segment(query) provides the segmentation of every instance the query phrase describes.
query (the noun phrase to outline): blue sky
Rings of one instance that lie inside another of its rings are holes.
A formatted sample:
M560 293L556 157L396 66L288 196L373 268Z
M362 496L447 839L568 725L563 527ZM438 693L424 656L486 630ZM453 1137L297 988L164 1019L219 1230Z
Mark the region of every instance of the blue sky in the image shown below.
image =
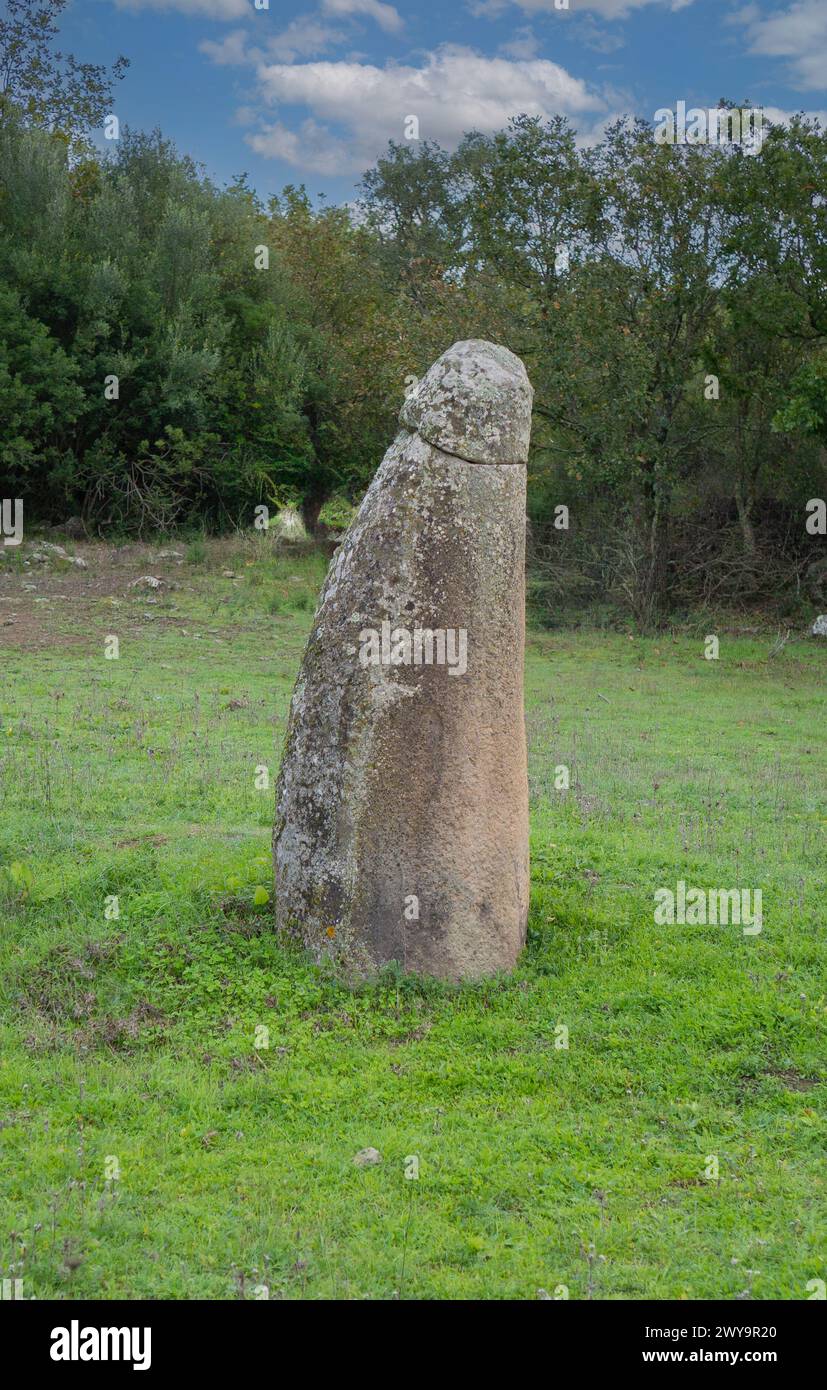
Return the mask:
M608 120L627 112L652 118L660 107L715 105L722 96L759 105L772 117L802 109L824 113L827 102L827 0L615 0L548 0L319 0L269 0L269 8L256 9L256 0L71 0L61 30L62 45L84 60L110 62L122 51L133 64L118 89L114 109L122 122L140 128L159 126L221 183L244 171L265 198L291 181L338 202L352 197L355 183L391 139L404 140L406 117L417 116L420 136L451 147L467 129L497 130L517 111L568 115L585 142L594 139Z

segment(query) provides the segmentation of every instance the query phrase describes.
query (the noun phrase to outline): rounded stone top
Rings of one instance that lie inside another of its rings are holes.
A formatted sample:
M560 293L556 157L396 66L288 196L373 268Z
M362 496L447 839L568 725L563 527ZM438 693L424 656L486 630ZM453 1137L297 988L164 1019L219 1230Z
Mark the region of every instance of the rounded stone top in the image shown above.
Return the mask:
M436 448L469 462L495 464L526 464L528 455L533 393L523 362L506 348L483 340L467 340L453 344L432 366L406 399L400 413L400 422Z

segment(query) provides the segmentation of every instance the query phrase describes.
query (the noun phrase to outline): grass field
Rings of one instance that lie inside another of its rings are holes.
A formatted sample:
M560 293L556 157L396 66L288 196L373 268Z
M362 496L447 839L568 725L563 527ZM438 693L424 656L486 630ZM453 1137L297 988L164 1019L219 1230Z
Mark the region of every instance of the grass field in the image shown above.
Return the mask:
M537 1298L811 1298L827 1275L825 1179L827 746L824 737L826 649L796 640L771 658L772 635L720 636L720 660L705 661L703 633L642 640L617 632L531 632L526 669L532 812L532 903L527 951L513 977L453 988L394 975L353 991L273 933L269 845L275 776L289 699L325 560L274 557L261 542L174 544L182 556L157 560L157 548L85 546L86 572L59 562L38 568L7 552L0 588L0 1277L22 1278L26 1298ZM762 889L764 927L656 925L652 895L682 879L698 887ZM371 1145L383 1162L360 1169L352 1157ZM166 579L159 591L129 585L146 573ZM570 790L554 787L558 766L570 768ZM119 637L119 659L105 659L106 637Z

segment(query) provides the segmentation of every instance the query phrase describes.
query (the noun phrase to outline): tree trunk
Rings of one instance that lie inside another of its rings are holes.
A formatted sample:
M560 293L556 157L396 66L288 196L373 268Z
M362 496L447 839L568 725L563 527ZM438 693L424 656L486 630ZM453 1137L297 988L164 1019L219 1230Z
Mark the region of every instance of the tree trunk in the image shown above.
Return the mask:
M301 502L301 516L309 535L315 538L318 534L319 524L319 515L327 497L326 491L318 487L311 489Z
M750 495L745 496L741 480L737 479L735 485L734 493L737 511L742 534L744 553L752 562L756 556L756 543L751 514L752 510L752 499Z
M644 628L657 627L662 613L666 606L666 595L668 566L667 515L659 495L655 500L648 531L647 554L641 608L639 619Z

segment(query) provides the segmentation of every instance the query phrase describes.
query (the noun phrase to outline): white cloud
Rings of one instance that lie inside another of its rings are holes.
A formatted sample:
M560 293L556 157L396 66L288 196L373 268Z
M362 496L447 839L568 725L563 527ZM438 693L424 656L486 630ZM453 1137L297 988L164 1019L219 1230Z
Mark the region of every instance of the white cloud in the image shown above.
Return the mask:
M790 58L793 81L801 89L827 89L827 3L823 0L796 0L786 10L765 18L751 5L740 17L747 25L751 54Z
M516 30L513 39L500 45L500 51L510 57L519 60L528 60L535 57L539 48L539 41L530 27L526 26Z
M467 0L466 7L474 18L495 18L506 9L513 0Z
M343 30L324 24L311 15L294 18L283 32L268 41L267 48L272 57L284 62L291 62L298 58L316 56L341 43L347 42L349 37Z
M173 10L186 14L197 15L220 20L233 20L256 13L252 0L113 0L119 9L139 9ZM404 22L394 6L379 0L321 0L321 8L324 13L336 17L365 16L372 19L387 33L399 32L403 27ZM306 16L293 21L288 28L306 23L312 17ZM278 8L279 0L272 0L272 9Z
M199 44L199 49L218 65L254 65L273 59L290 64L297 59L315 56L327 52L332 48L348 41L349 36L345 31L324 24L310 14L293 20L283 32L266 39L263 47L247 43L250 36L246 30L233 30L220 41L204 40Z
M447 45L426 56L422 66L389 63L382 67L362 63L322 61L294 65L261 63L257 70L257 97L268 106L299 106L310 114L298 133L280 122L263 122L260 131L245 137L256 151L321 173L359 171L374 161L390 139L402 140L406 116L418 116L421 136L451 148L469 130L495 131L504 127L513 114L524 113L548 117L557 113L581 116L607 110L602 98L556 63L540 59L520 60L484 57L469 49Z
M253 51L247 47L247 35L244 30L239 29L232 31L219 41L205 40L199 44L199 50L204 53L217 65L243 65L255 60L252 56Z
M569 0L569 10L558 10L554 0L467 0L467 7L474 17L495 18L511 4L518 5L526 14L555 13L564 18L576 11L593 11L608 19L621 19L627 17L632 11L656 4L674 11L681 10L692 4L695 0Z
M403 27L403 21L397 10L393 6L378 0L322 0L322 8L324 12L337 17L360 15L364 15L375 20L385 32L399 32Z
M114 0L117 8L127 10L153 9L158 10L174 10L182 13L222 20L234 20L249 15L252 7L249 0Z
M787 111L773 106L763 106L761 109L766 120L775 124L786 125L800 112ZM827 129L827 110L810 109L802 113L812 119L818 119L823 129Z
M245 137L246 141L255 152L267 158L280 159L289 164L309 172L332 176L340 174L347 169L361 169L361 165L354 164L351 150L345 142L332 136L329 130L309 117L296 132L280 122L262 125L261 129Z
M574 36L592 50L604 54L609 54L616 51L624 46L626 41L622 33L615 29L605 29L589 14L578 17L573 27Z

